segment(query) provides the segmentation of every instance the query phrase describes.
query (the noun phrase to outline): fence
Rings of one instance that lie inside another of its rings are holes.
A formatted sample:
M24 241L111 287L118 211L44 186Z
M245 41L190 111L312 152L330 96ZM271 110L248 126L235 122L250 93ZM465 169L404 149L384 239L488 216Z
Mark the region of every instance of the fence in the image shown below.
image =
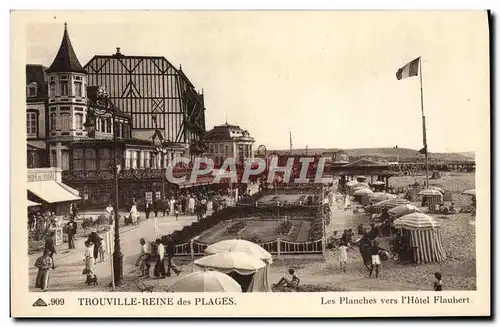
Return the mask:
M319 240L315 241L298 243L284 241L279 239L278 240L257 244L273 255L277 255L279 257L282 255L314 254L323 254L323 240ZM192 240L190 242L184 243L175 246L175 255L178 256L192 256L191 257L204 255L204 251L210 245Z

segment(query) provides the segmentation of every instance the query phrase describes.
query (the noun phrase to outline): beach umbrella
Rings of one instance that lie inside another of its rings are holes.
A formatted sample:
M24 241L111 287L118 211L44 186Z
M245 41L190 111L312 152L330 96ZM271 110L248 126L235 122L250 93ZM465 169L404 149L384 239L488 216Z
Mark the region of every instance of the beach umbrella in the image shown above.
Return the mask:
M393 198L378 202L373 205L373 207L384 207L390 209L391 209L403 204L407 204L410 202L407 200L402 198L398 198L397 197Z
M355 196L361 196L373 193L373 191L371 189L367 188L360 188L362 189L358 189L352 194Z
M224 240L213 244L209 246L205 249L205 253L210 255L215 254L229 252L242 252L250 255L254 257L265 261L272 264L272 255L259 245L252 242L246 240L236 239L232 239L230 240Z
M397 228L415 229L432 228L436 228L440 226L439 222L432 217L428 215L418 212L414 212L416 213L411 213L403 216L395 220L394 221L394 227Z
M241 286L232 278L228 275L217 271L196 271L185 276L173 284L169 289L174 292L236 292L241 293L242 291Z
M474 189L469 189L471 190L467 190L462 193L463 195L476 196L476 190Z
M418 195L425 196L442 196L443 194L439 191L435 189L430 188L419 192Z
M230 271L234 269L245 271L256 271L266 266L266 264L261 260L249 254L242 252L226 252L215 254L198 259L193 263L196 265L203 268L213 268L219 270L228 270Z
M398 218L411 213L420 212L420 211L415 205L408 203L404 204L401 204L389 210L388 209L388 214L392 216L394 218Z
M429 189L433 189L438 191L442 194L446 193L443 191L445 190L441 188L436 186L430 186Z
M392 194L381 192L376 192L369 195L370 199L370 200L372 203L376 203L387 200L392 199L396 197L397 196Z

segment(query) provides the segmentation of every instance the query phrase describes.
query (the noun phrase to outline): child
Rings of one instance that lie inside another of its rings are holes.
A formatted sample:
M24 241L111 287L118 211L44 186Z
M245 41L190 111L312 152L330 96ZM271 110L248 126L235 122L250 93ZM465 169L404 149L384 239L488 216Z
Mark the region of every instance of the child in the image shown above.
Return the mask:
M347 256L347 244L344 242L342 242L339 247L339 259L340 269L344 271L342 272L346 272Z
M290 280L284 277L281 278L278 283L273 286L275 287L285 286L290 287L295 287L299 285L300 281L300 280L294 270L295 269L290 268L288 271L289 275L291 275L291 279Z
M176 222L178 220L179 212L180 207L178 202L175 203L174 212L176 218Z
M433 286L434 291L442 291L443 283L442 278L442 274L438 272L435 272L434 275L436 279Z
M149 277L150 267L149 261L150 255L144 238L140 238L140 243L139 258L135 265L140 268L141 272L140 278L141 277Z
M100 247L99 245L99 250L100 262L106 262L106 256L105 258L106 250L106 244L104 240L104 239L101 238Z

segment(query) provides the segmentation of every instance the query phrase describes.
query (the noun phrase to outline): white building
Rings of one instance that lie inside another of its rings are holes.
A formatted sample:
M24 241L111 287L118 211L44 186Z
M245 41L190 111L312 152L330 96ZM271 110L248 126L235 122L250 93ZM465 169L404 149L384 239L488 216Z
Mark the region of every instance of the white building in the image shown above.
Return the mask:
M203 156L212 158L216 165L221 165L226 158L234 158L238 164L254 160L254 153L253 145L255 141L253 137L251 137L248 131L243 129L236 125L226 124L216 126L211 130L206 133L204 140L207 150L207 152Z

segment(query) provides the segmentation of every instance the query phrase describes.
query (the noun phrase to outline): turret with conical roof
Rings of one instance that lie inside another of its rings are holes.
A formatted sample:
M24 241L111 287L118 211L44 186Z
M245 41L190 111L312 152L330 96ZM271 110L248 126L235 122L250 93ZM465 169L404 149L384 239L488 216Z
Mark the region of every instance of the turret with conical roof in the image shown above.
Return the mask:
M63 72L67 72L86 73L86 72L81 65L72 46L69 36L66 22L62 41L58 52L53 62L47 71L47 73Z
M59 167L66 170L69 165L69 152L64 142L71 142L87 136L83 124L86 119L87 108L86 107L86 101L87 74L81 65L72 46L68 33L67 24L65 23L63 36L61 44L53 62L47 70L47 76L49 88L48 92L49 120L49 136L48 141L50 154L50 165L53 167Z

